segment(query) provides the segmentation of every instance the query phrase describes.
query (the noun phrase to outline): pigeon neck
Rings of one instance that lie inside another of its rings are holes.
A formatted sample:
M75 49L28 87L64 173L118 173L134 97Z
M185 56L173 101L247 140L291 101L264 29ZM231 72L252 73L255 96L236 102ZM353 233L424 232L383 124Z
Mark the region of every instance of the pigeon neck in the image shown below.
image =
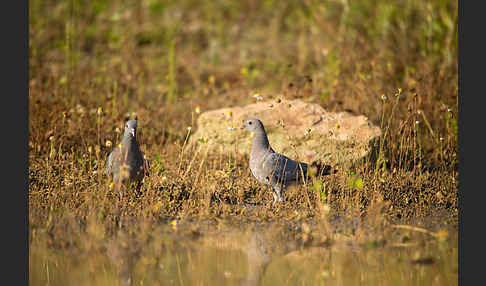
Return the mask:
M122 140L123 143L129 143L129 142L131 143L136 142L136 136L124 136Z
M264 151L271 150L271 149L267 136L264 130L255 132L253 138L253 143L252 141L253 150L266 150Z

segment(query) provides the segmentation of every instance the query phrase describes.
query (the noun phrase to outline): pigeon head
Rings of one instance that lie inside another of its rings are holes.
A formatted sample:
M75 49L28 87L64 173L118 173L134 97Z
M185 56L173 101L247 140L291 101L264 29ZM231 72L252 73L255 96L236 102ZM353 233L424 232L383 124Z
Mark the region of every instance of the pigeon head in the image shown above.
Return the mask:
M244 121L244 129L245 127L248 131L256 133L264 132L264 127L262 123L259 119L254 118L250 118Z
M137 121L135 120L130 120L126 122L125 127L124 136L127 137L131 137L135 138L136 136Z

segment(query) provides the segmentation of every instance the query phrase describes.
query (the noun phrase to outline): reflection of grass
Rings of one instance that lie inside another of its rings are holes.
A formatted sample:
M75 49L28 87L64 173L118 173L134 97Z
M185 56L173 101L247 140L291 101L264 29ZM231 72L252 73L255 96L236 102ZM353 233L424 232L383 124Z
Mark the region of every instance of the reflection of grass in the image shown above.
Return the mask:
M317 218L328 208L330 217L357 214L379 225L389 221L425 217L438 209L447 213L447 223L457 223L457 3L440 1L392 3L388 1L251 1L128 1L126 7L112 1L43 1L29 1L29 76L29 223L33 277L46 283L46 267L59 270L55 277L49 276L52 285L78 276L73 270L79 261L97 260L102 270L96 279L111 281L112 269L103 261L106 240L115 238L121 226L124 231L138 235L134 240L142 245L150 237L162 239L154 233L154 225L174 219L234 217L245 221L259 220ZM203 137L197 147L186 146L187 126L195 126L198 114L191 111L197 105L200 111L253 102L256 90L266 97L298 98L320 104L330 111L350 110L383 127L377 153L353 165L339 167L338 173L323 179L318 179L289 193L286 201L275 209L266 206L254 211L238 206L245 201L265 203L272 199L270 193L253 179L248 169L248 159L233 153L226 155L209 154L202 146L208 141ZM102 173L107 154L118 144L125 117L134 111L138 116L141 148L153 162L151 176L146 178L141 194L129 193L117 204L118 194L112 192ZM156 268L162 257L142 253L140 260ZM181 255L181 269L191 264L190 259ZM378 197L383 198L378 211L373 211ZM171 276L178 281L176 268L170 268ZM400 97L392 96L400 86ZM381 94L389 95L387 101L382 101Z
M30 256L30 279L34 284L45 283L54 285L73 284L119 285L119 281L132 280L132 285L153 285L166 284L187 285L202 284L241 285L241 281L253 279L265 285L302 284L318 285L321 281L329 285L352 285L356 284L373 285L377 283L400 285L428 285L441 279L441 285L453 285L457 278L457 234L440 241L429 234L436 234L420 228L397 225L383 233L370 228L360 227L354 235L345 236L334 233L322 225L310 225L304 222L291 227L286 223L269 223L263 227L267 230L260 236L259 244L252 244L253 232L235 228L235 222L225 221L218 224L218 229L207 232L191 223L183 223L176 229L171 229L168 224L153 228L147 225L134 226L138 231L121 231L112 239L103 236L90 220L86 226L87 232L81 235L68 226L71 242L59 240L54 242L45 235L35 234L32 238Z

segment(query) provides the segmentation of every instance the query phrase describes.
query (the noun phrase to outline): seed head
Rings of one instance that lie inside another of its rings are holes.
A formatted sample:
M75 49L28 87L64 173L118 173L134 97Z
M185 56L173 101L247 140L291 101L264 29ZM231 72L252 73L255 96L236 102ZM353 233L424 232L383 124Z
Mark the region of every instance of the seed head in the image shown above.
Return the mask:
M198 141L202 143L207 143L209 139L208 137L201 137L197 139L199 140Z
M226 111L225 114L226 118L229 119L232 117L233 113L231 109L230 109Z
M177 224L178 224L177 220L171 220L170 224L172 229L175 230L177 229Z
M259 92L258 92L254 94L253 93L253 97L257 99L257 101L263 100L263 98Z

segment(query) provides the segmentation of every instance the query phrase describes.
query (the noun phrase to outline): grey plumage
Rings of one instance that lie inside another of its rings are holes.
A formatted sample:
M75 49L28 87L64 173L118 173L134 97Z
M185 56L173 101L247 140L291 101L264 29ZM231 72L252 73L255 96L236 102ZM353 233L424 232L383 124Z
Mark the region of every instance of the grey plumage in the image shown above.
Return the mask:
M136 183L138 188L146 172L145 160L138 144L136 134L137 124L137 120L128 120L126 123L123 137L120 144L110 153L106 165L105 174L112 177L116 187L120 189L120 193L122 196L121 186L123 186L133 182Z
M295 161L285 156L274 151L270 145L263 125L261 121L255 118L250 118L244 121L244 127L249 131L254 133L252 143L249 163L251 172L256 179L262 184L271 186L274 199L273 203L282 201L283 192L287 187L300 181L307 177L307 173L309 166L307 163ZM321 172L321 167L316 165L318 174ZM329 171L330 166L325 166L325 173Z

